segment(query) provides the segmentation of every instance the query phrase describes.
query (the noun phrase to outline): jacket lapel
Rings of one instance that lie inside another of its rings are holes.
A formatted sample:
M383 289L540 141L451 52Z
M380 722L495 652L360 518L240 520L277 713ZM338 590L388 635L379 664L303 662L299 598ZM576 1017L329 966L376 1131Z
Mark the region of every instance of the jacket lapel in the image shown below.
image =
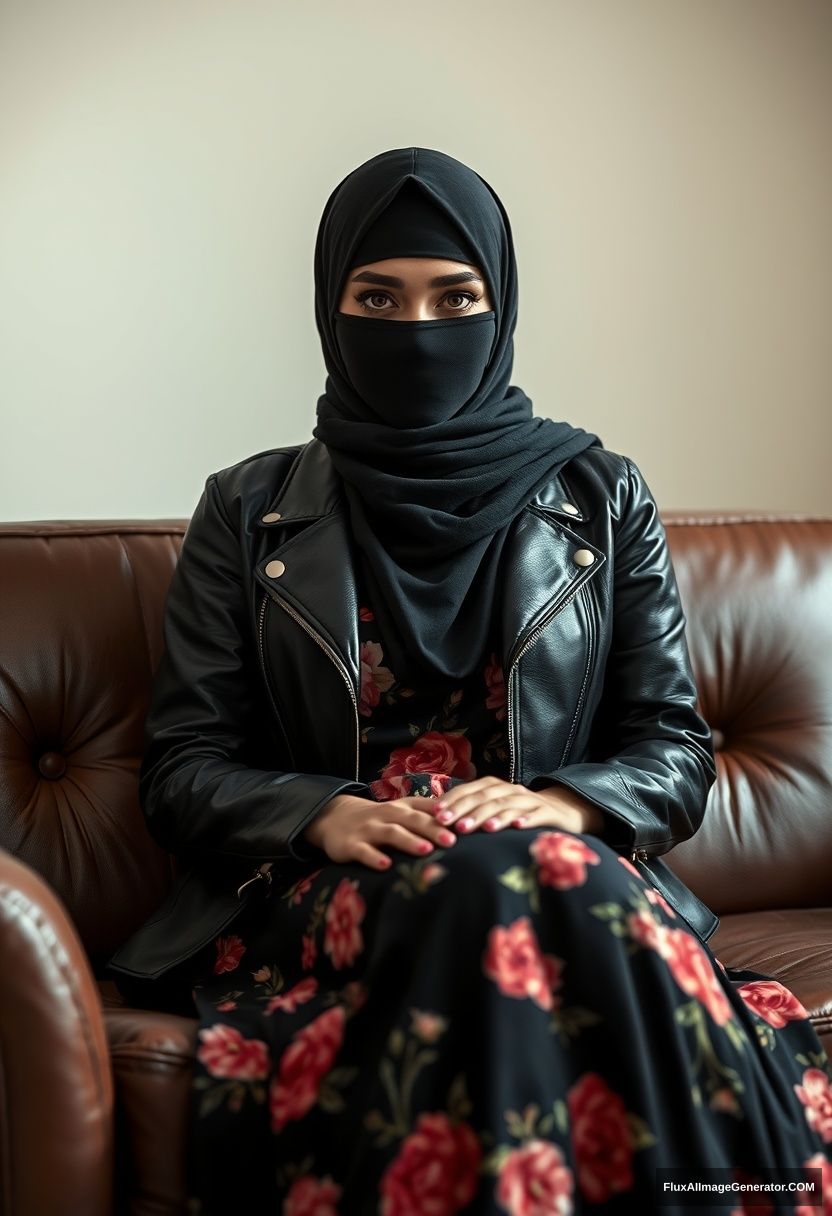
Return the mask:
M338 474L323 443L314 438L303 446L286 480L257 525L264 533L277 528L285 538L255 564L255 577L272 596L283 600L335 653L345 667L358 696L360 688L360 673L354 544L349 527L349 512ZM558 474L546 483L517 517L503 551L502 604L502 661L505 674L533 637L582 584L592 578L606 559L601 550L572 529L570 524L586 522L590 516L588 504L577 502ZM576 550L590 551L593 560L585 566L575 563Z
M300 614L312 630L332 648L346 668L356 692L360 686L358 624L353 543L349 528L348 505L339 484L339 478L324 444L313 438L301 450L284 484L257 524L262 531L291 529L280 544L268 550L255 566L255 575L265 589Z

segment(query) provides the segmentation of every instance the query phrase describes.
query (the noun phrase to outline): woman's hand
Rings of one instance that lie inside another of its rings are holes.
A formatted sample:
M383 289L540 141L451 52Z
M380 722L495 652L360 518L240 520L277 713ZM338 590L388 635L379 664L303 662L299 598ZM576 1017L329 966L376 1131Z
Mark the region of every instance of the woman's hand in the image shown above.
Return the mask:
M555 784L533 792L521 784L511 783L491 775L453 786L434 802L438 822L467 834L481 827L488 831L498 831L507 826L524 827L553 826L565 828L576 833L589 832L600 836L605 821L600 809L566 786Z
M355 795L341 794L328 801L301 834L304 839L323 850L333 862L359 861L375 869L386 869L392 859L377 846L392 846L418 856L429 855L435 844L446 848L456 842L456 835L435 820L435 799L430 797L410 796L378 802Z

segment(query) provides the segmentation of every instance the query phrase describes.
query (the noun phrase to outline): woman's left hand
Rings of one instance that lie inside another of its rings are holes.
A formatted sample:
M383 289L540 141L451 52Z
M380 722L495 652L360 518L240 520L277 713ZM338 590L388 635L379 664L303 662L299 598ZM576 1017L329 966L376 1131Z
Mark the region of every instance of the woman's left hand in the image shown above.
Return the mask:
M564 785L554 784L534 792L519 783L512 783L493 776L486 776L450 787L434 804L436 817L439 822L464 834L482 828L487 831L498 831L508 826L523 827L556 826L578 833L587 832L600 835L604 821L600 809Z

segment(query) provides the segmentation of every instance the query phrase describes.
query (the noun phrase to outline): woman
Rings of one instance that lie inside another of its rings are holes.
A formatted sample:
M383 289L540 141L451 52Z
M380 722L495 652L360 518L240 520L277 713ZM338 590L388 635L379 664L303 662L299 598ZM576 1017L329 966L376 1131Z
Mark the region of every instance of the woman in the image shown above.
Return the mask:
M177 984L199 1026L190 1118L190 1212L380 1214L646 1212L658 1207L657 1167L724 1167L722 1180L756 1180L766 1167L829 1168L830 1066L802 1006L786 988L760 973L725 969L705 944L717 921L659 857L698 829L716 773L710 731L698 712L678 590L655 500L636 465L581 428L532 416L532 401L510 381L518 297L511 227L499 198L478 174L442 152L410 147L378 154L338 184L323 212L315 253L316 315L328 374L310 443L265 451L211 475L189 525L165 607L165 654L156 676L139 791L151 834L192 867L166 908L120 953L121 975ZM770 1211L809 1213L794 1197L774 1199ZM738 1197L706 1210L741 1211Z

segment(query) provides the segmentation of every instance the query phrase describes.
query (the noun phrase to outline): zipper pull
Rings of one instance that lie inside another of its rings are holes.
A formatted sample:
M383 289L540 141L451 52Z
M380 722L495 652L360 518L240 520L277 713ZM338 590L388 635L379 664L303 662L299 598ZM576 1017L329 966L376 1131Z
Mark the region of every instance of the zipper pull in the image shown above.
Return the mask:
M270 861L264 863L253 872L253 876L241 884L237 891L238 898L242 899L245 889L261 879L265 880L268 885L272 883L271 868L274 863Z

